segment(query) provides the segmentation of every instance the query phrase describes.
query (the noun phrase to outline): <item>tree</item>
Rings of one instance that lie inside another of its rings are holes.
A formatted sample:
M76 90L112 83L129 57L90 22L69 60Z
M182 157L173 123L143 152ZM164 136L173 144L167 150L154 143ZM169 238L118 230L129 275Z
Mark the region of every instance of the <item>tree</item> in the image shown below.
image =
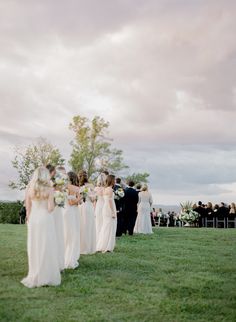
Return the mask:
M151 176L147 173L146 172L142 173L134 173L128 176L127 176L126 180L128 181L130 180L134 181L135 184L142 183L148 183L148 177Z
M107 130L109 127L109 123L99 116L94 117L91 122L86 118L79 115L74 117L69 127L74 133L75 137L72 143L73 150L72 151L69 163L76 173L83 169L87 170L89 178L97 175L100 171L105 170L116 173L123 169L127 168L123 161L123 154L122 150L112 148L110 139L106 136Z
M15 181L11 181L9 185L12 189L24 190L28 184L32 175L36 168L43 165L45 166L50 163L55 166L64 164L64 160L58 148L54 146L45 139L40 137L37 141L28 146L24 148L20 146L15 148L15 156L12 162L13 167L15 168L18 173L18 179Z

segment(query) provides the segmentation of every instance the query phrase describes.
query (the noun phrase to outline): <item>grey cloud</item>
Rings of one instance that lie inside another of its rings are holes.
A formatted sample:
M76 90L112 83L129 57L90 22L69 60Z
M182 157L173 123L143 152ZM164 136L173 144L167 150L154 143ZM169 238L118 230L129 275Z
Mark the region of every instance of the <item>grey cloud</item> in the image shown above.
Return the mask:
M16 144L26 144L37 137L46 136L53 143L60 146L65 157L69 157L72 134L68 129L68 124L74 114L82 114L91 118L97 114L110 121L115 145L124 149L126 159L134 171L148 171L152 174L151 184L157 196L162 191L162 198L171 198L172 194L187 196L187 192L198 195L202 193L231 198L231 187L225 187L236 181L234 166L236 138L236 129L233 122L236 117L235 97L236 79L234 71L236 67L235 55L236 47L234 31L236 27L235 11L236 5L234 1L190 1L182 0L170 1L119 0L113 3L107 0L100 2L90 1L6 1L1 3L0 20L1 51L0 62L0 105L1 135L0 158L7 156L8 163L1 164L2 170L10 176L15 174L10 170L11 148Z

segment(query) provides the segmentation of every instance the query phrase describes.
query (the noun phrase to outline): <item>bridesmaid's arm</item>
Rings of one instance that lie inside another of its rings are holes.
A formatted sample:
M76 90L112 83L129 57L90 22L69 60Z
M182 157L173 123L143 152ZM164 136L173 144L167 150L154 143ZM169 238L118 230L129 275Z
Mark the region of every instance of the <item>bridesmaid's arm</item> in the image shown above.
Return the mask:
M114 204L112 199L113 197L113 191L110 187L109 191L109 195L108 193L109 199L109 203L112 213L112 218L116 218L117 214L116 213L116 209L114 209Z
M30 216L32 205L31 197L30 196L28 192L26 194L25 204L26 210L26 221L28 221Z
M53 211L55 207L54 198L54 190L52 189L51 188L49 192L48 203L48 211L51 212Z
M150 205L151 207L153 203L153 199L151 194L150 193L149 203L150 201Z
M141 199L140 194L139 192L139 197L138 206L141 202Z

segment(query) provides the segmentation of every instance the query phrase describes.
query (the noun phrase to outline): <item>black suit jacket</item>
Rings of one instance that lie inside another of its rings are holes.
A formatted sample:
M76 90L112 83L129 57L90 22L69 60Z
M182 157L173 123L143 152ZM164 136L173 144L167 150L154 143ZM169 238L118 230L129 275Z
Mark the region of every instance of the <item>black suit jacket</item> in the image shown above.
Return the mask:
M223 218L227 217L229 213L229 209L227 207L223 206L222 206L220 207L219 208L217 214L218 217L222 217Z
M129 187L125 189L124 206L124 210L126 214L131 215L136 215L137 213L137 205L139 200L139 196L137 191L134 189L130 187Z
M119 213L122 212L122 211L124 207L124 196L123 198L117 199L115 199L116 208ZM122 185L116 184L113 189L114 191L114 192L123 187L120 186Z

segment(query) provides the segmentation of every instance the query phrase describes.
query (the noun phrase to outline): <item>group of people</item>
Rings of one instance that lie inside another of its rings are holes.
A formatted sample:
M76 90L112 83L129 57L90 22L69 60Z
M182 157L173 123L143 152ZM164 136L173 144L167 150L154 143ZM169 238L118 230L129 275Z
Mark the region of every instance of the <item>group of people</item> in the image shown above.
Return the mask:
M23 285L31 288L46 285L59 285L61 281L61 272L65 269L74 269L79 266L80 255L93 254L97 252L111 252L115 249L116 238L123 234L144 233L148 234L152 233L151 214L152 197L148 190L147 184L136 190L134 182L130 181L126 186L122 184L121 179L106 172L100 174L95 186L89 182L86 171L80 171L78 175L71 171L67 173L63 166L55 167L49 165L45 167L40 167L36 169L26 190L25 204L27 213L26 217L28 229L27 246L29 271L27 277L22 280Z
M230 216L236 216L236 204L234 203L230 203L232 204L228 205L223 202L222 203L213 205L210 201L206 204L203 204L200 200L198 203L193 205L193 210L199 213L199 227L205 226L204 225L204 219L207 218L215 217L222 218L227 218Z

